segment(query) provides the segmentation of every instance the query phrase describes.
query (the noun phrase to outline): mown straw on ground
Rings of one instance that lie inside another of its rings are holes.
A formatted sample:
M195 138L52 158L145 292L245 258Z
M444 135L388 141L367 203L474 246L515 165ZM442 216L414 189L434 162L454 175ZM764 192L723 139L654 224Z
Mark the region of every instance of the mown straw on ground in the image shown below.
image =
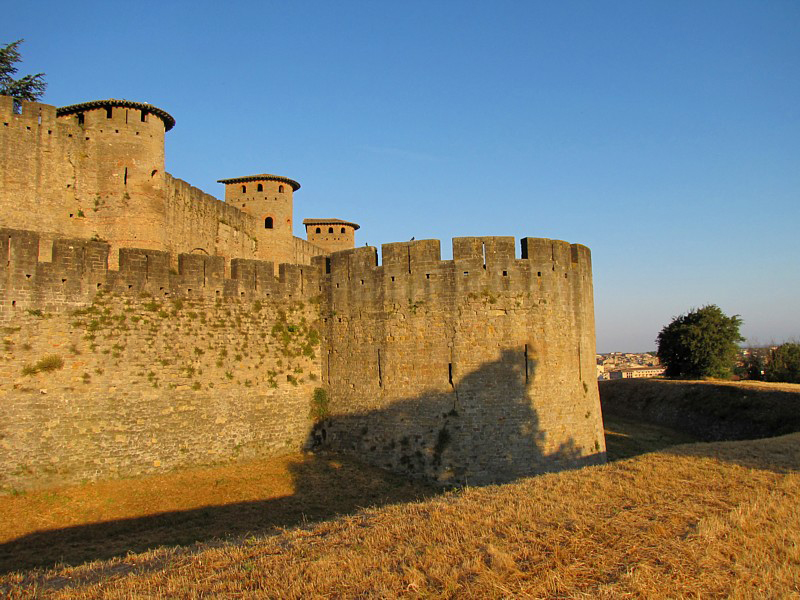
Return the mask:
M415 503L397 504L273 535L260 534L233 541L164 548L74 567L12 573L0 578L1 589L12 598L34 596L60 598L228 597L232 598L379 597L667 598L684 597L799 598L800 592L800 433L764 440L684 445L601 466L532 478L504 486L468 489Z

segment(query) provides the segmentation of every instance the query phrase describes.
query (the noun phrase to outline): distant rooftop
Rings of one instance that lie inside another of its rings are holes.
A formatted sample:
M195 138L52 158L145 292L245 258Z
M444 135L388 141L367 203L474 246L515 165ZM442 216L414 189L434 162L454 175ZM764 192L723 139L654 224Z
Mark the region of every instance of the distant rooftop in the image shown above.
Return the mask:
M293 191L297 191L301 186L298 182L289 178L281 176L269 174L257 174L255 175L244 176L240 177L227 179L221 179L217 181L220 183L226 184L231 184L262 181L276 181L292 185Z
M338 219L303 219L303 225L345 225L353 227L354 230L358 230L360 227L359 225L354 223Z
M131 108L141 110L157 116L164 122L166 132L174 127L175 123L175 119L170 114L163 110L150 104L120 99L107 99L105 100L96 100L57 108L56 112L57 116L62 116L79 113L88 110L111 107L118 107Z

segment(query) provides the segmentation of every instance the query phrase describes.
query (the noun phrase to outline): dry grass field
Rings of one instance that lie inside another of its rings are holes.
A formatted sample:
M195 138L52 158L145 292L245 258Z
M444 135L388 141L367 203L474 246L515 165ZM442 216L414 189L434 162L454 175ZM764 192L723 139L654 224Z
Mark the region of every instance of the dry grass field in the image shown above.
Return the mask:
M410 502L409 498L430 492L338 458L287 458L283 473L295 471L292 479L282 475L278 462L246 482L228 482L209 469L237 499L218 507L186 508L201 497L195 488L208 487L210 479L200 479L201 470L169 476L188 477L173 488L166 477L118 482L129 487L127 495L138 498L144 492L135 486L153 486L151 500L132 500L126 508L109 506L99 519L113 519L102 526L91 547L82 546L93 526L73 524L75 548L83 548L84 558L117 555L140 523L146 523L133 553L81 564L8 572L16 554L24 551L26 540L62 534L77 502L67 489L1 498L6 573L0 576L0 594L11 598L800 598L800 433L757 441L688 444L643 454L606 465L523 480L510 485L467 489ZM627 430L625 423L609 423L609 448L632 454L639 450L670 445L670 431L644 426ZM291 489L296 473L293 461L309 461L320 477L307 477L302 490ZM272 511L292 499L298 503L282 524L291 528L275 533L275 526L281 524ZM119 514L136 515L159 504L155 498L171 503L161 521L157 515L129 517L127 522ZM357 512L359 486L373 487L372 499L361 506L399 502ZM309 518L326 518L337 512L350 514L313 525L297 525L307 509ZM118 490L96 490L96 503L127 496ZM152 548L159 535L168 541L182 531L193 531L181 542L164 541L162 547ZM182 488L193 499L168 498L168 491ZM265 482L282 480L287 487L269 491ZM243 501L235 490L251 487L251 500ZM84 504L84 521L96 512L98 505ZM101 528L118 526L117 539ZM22 520L43 519L38 525L23 525ZM338 511L325 505L340 503ZM8 501L24 502L15 508Z

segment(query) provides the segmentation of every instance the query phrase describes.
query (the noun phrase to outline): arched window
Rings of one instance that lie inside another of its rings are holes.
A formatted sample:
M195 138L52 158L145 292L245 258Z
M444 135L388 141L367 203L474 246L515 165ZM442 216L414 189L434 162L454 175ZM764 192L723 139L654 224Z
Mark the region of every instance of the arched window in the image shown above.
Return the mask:
M241 188L242 193L246 193L246 185L242 185Z
M319 234L321 233L321 228L319 227L316 228L316 233Z
M279 190L278 188L279 193L284 193L284 187L283 185L279 185Z
M345 228L343 227L342 227L340 232L343 234L347 233L346 232Z
M265 220L265 228L268 229L272 229L273 227L273 218L271 217L266 217Z
M328 232L330 234L334 233L333 232L333 227L329 227Z
M263 190L263 184L259 183L257 186L257 190L258 192L262 192Z

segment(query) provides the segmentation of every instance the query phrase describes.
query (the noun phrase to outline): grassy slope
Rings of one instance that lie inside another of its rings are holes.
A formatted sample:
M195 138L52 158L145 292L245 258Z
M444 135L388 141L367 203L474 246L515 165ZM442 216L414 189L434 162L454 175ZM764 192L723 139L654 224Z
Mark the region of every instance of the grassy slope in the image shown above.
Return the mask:
M38 592L47 597L83 598L176 597L438 597L792 597L800 594L800 433L766 440L684 445L598 467L532 478L511 485L470 489L416 503L394 505L275 535L249 536L237 542L220 542L160 549L70 568L16 573L0 577L0 589L13 597L27 597Z
M800 384L772 383L747 381L731 382L718 380L690 381L649 379L630 379L598 382L604 417L625 417L658 424L682 431L704 441L738 440L771 437L800 431Z

